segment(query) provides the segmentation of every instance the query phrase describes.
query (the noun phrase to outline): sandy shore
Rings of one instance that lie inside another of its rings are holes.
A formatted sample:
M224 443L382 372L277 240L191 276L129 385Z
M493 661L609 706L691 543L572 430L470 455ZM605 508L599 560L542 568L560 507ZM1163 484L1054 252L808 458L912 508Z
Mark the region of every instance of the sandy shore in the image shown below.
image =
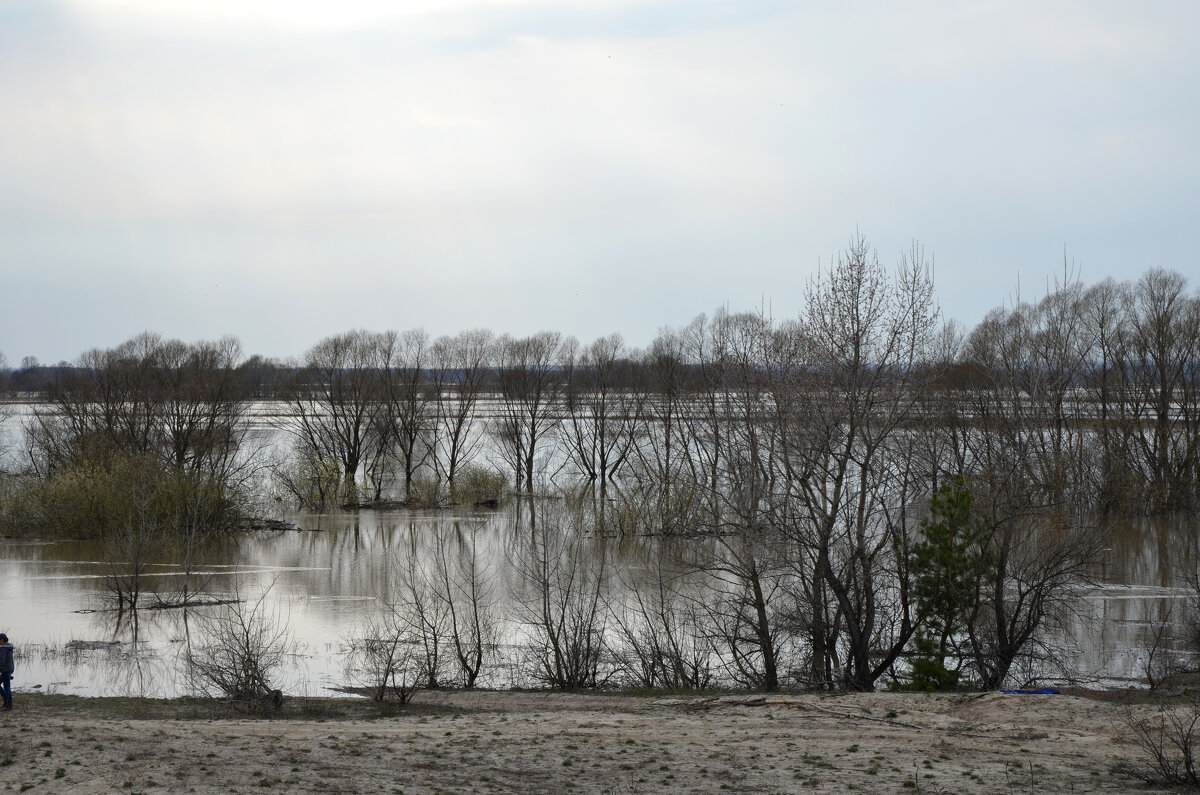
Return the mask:
M384 708L354 700L289 700L282 717L259 719L214 712L211 705L22 695L14 711L0 716L0 774L11 791L88 793L187 792L211 793L277 791L323 793L534 792L986 792L990 793L1156 791L1126 770L1145 759L1121 719L1125 706L1085 696L1050 696L873 694L671 697L512 692L422 692L413 705ZM1134 707L1151 714L1153 705Z

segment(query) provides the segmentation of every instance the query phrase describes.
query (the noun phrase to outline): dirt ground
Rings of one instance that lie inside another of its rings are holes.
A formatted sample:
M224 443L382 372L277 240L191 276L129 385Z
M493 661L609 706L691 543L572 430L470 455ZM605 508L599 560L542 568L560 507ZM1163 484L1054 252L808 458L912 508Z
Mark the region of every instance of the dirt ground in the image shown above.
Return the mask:
M15 711L0 715L0 777L6 790L38 793L185 792L214 793L278 791L322 793L557 792L978 792L982 793L1156 791L1127 770L1144 759L1121 717L1126 708L1107 700L1078 695L1029 696L880 694L677 697L511 692L421 692L412 705L387 707L351 700L289 700L282 717L262 719L219 713L202 704L20 695ZM1156 707L1138 704L1133 708L1150 715Z

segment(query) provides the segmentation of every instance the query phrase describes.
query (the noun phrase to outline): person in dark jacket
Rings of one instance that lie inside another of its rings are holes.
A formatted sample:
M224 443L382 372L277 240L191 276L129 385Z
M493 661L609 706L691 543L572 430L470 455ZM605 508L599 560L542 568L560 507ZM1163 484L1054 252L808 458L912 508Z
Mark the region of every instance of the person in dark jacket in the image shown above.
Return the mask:
M9 642L7 634L0 633L0 696L3 700L3 706L0 711L12 711L12 700L11 681L15 670L14 657L14 646Z

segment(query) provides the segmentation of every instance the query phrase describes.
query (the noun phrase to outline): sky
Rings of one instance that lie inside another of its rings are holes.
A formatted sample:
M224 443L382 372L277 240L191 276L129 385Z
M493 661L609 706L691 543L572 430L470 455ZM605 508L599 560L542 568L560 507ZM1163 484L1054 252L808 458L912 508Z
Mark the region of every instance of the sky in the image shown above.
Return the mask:
M423 328L433 336L479 327L523 336L547 328L588 340L617 331L634 347L719 306L793 318L813 275L859 231L891 266L916 240L931 260L942 313L972 327L991 307L1037 298L1069 262L1084 281L1132 280L1151 267L1173 267L1200 287L1200 3L1015 0L1011 2L808 2L781 0L0 0L0 349L14 366L26 355L51 364L150 330L185 342L237 334L247 353L294 358L325 336L349 330Z

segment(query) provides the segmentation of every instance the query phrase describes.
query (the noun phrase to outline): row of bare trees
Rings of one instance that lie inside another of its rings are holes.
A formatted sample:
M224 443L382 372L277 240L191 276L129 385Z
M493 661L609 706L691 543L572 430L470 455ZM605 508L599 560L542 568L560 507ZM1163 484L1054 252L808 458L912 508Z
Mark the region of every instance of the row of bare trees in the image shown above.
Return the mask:
M686 598L667 584L637 599L647 610L640 620L612 619L643 670L663 671L662 649L639 649L634 642L686 624L703 628L675 637L669 663L673 678L700 681L694 650L707 647L740 682L771 690L787 683L872 690L880 679L904 680L918 656L933 657L935 673L924 680L995 686L1014 675L1014 667L1036 658L1047 623L1068 617L1075 586L1085 581L1101 547L1096 516L1106 428L1092 416L1106 405L1090 399L1084 356L1061 353L1084 345L1069 314L1091 299L1070 282L1058 285L1038 304L995 313L967 338L939 322L925 257L915 246L892 271L883 266L867 242L858 237L809 286L802 316L781 325L759 314L716 313L678 332L664 332L640 363L615 354L620 341L602 340L583 352L552 334L519 342L501 360L494 432L519 485L532 487L551 438L567 451L559 460L612 489L596 503L594 524L574 522L591 535L689 536L685 565L708 574L703 595ZM533 628L544 679L566 687L596 682L603 639L614 631L592 585L606 573L574 566L569 547L545 542L523 558L523 580L539 584L525 623ZM1171 398L1165 439L1196 437L1182 387ZM1142 421L1126 431L1154 449L1157 425ZM530 530L535 547L548 525L537 526L530 503ZM1172 275L1152 271L1135 291ZM671 609L689 602L701 612Z
M530 685L575 689L609 685L677 689L735 686L765 691L789 687L874 688L878 681L927 687L989 687L1051 669L1036 636L1022 640L1011 659L987 640L996 607L988 602L991 545L981 527L947 557L944 537L933 534L925 549L914 545L915 571L905 584L915 595L906 603L899 601L893 572L876 568L873 597L849 580L839 580L839 587L857 599L872 597L890 616L903 607L910 611L915 632L892 648L866 649L867 663L879 667L889 655L893 662L872 678L855 679L855 672L868 669L853 660L855 639L834 610L815 649L807 589L814 588L813 572L805 567L803 552L791 540L770 534L640 538L606 536L593 500L564 498L550 501L521 501L514 512L515 526L498 557L494 538L481 545L477 523L453 529L437 527L398 557L381 592L378 612L347 638L351 674L377 698L392 696L407 700L419 688ZM1046 583L1040 595L1050 602L1069 603L1068 582ZM936 656L917 642L932 635ZM1041 615L1031 629L1043 631L1046 617ZM954 532L963 530L951 517L943 517ZM921 657L936 659L932 675ZM814 661L822 664L814 679Z
M936 327L930 284L911 267L902 286L880 268L854 276L855 263L874 256L860 237L816 280L801 317L788 322L721 311L676 330L664 329L644 352L629 349L617 334L583 345L554 331L516 339L479 329L433 340L422 330L378 332L358 330L322 339L292 365L273 365L257 357L243 361L237 339L187 344L144 333L113 349L89 351L46 383L45 404L26 434L28 461L39 475L98 446L156 456L172 468L220 470L234 465L244 440L247 399L256 394L281 398L283 423L294 441L294 461L276 469L285 488L303 502L342 503L411 495L415 481L426 479L451 492L464 468L479 462L505 470L515 491L526 494L564 474L662 503L662 521L674 521L702 485L715 486L735 436L755 451L767 397L778 398L776 423L801 410L852 437L864 427L855 417L867 412L875 425L921 417L943 427L922 455L937 459L935 470L965 471L968 458L1007 456L1043 489L1046 503L1080 504L1115 513L1194 510L1200 497L1200 301L1178 273L1154 269L1132 284L1105 281L1088 289L1069 274L1039 301L995 309L967 336L956 326ZM983 426L996 446L982 453L965 447ZM921 251L911 251L904 262L920 262Z
M237 369L243 354L236 338L190 344L145 333L111 349L93 349L82 354L77 365L47 384L44 403L39 404L26 429L27 461L39 476L75 464L91 456L128 455L149 456L172 470L227 475L242 463L238 456L247 433L245 393Z
M701 637L719 638L719 658L754 686L772 690L787 682L871 690L881 678L899 678L921 653L951 679L995 686L1032 652L1046 623L1065 616L1073 586L1086 579L1100 547L1096 517L1104 512L1194 510L1200 466L1200 302L1178 274L1154 269L1133 284L1104 283L1087 290L1068 274L1039 301L995 310L968 335L940 320L925 254L916 245L890 270L860 236L809 283L800 316L784 323L756 313L703 315L681 330L664 330L645 353L629 352L615 335L583 347L553 331L518 339L477 331L431 341L424 332L354 332L321 340L279 389L299 462L280 477L298 498L360 502L402 487L407 498L429 479L452 492L475 460L504 467L518 495L543 490L563 472L599 486L594 518L567 524L593 535L651 535L693 538L688 564L713 575L702 603L707 629L676 644L694 651ZM244 395L225 405L219 385L237 362L232 352L214 366L210 393L186 378L203 345L173 359L171 345L145 335L111 352L92 352L48 389L49 405L30 429L32 459L48 471L98 440L183 470L229 460L230 419L244 416ZM577 686L595 681L606 613L592 586L608 574L563 566L572 547L545 542L522 558L541 590L526 619L547 682ZM627 639L658 631L659 624L617 623ZM531 539L546 530L529 503ZM677 678L696 668L678 660L670 663ZM680 603L665 590L645 604ZM951 599L928 584L956 582Z
M843 459L859 452L849 441L859 436L870 458L896 459L892 431L924 421L942 432L902 436L934 484L942 471L964 472L969 462L1024 468L1046 504L1081 505L1112 513L1194 510L1200 459L1200 302L1177 273L1153 270L1132 285L1106 281L1088 290L1069 276L1039 301L994 310L969 334L937 320L930 283L919 267L922 251L910 251L897 274L886 273L861 237L813 283L803 316L785 323L754 314L701 316L681 330L663 330L644 353L628 349L616 334L584 346L553 331L516 339L479 330L432 341L422 332L351 332L318 342L280 388L306 481L325 471L340 473L340 498L359 485L375 500L393 488L407 496L422 476L452 487L463 467L480 460L506 470L517 493L529 493L562 475L592 481L605 496L613 486L662 504L661 521L671 521L706 488L712 493L732 455L768 453L790 467L818 468L841 487L852 474ZM808 437L764 438L771 424L786 424L802 414L809 422ZM842 441L842 460L790 461ZM791 442L787 449L758 450L760 443ZM979 448L983 428L991 449Z
M453 492L459 474L473 459L481 443L481 431L476 409L492 373L494 341L492 334L481 329L431 341L422 330L378 333L358 330L323 339L304 354L301 364L279 390L287 407L283 423L295 440L295 456L302 465L298 475L283 480L291 492L303 501L314 501L310 481L320 485L315 502L357 501L361 477L372 501L382 499L385 490L398 483L410 497L416 476L429 470ZM334 476L327 489L324 485L331 471Z

